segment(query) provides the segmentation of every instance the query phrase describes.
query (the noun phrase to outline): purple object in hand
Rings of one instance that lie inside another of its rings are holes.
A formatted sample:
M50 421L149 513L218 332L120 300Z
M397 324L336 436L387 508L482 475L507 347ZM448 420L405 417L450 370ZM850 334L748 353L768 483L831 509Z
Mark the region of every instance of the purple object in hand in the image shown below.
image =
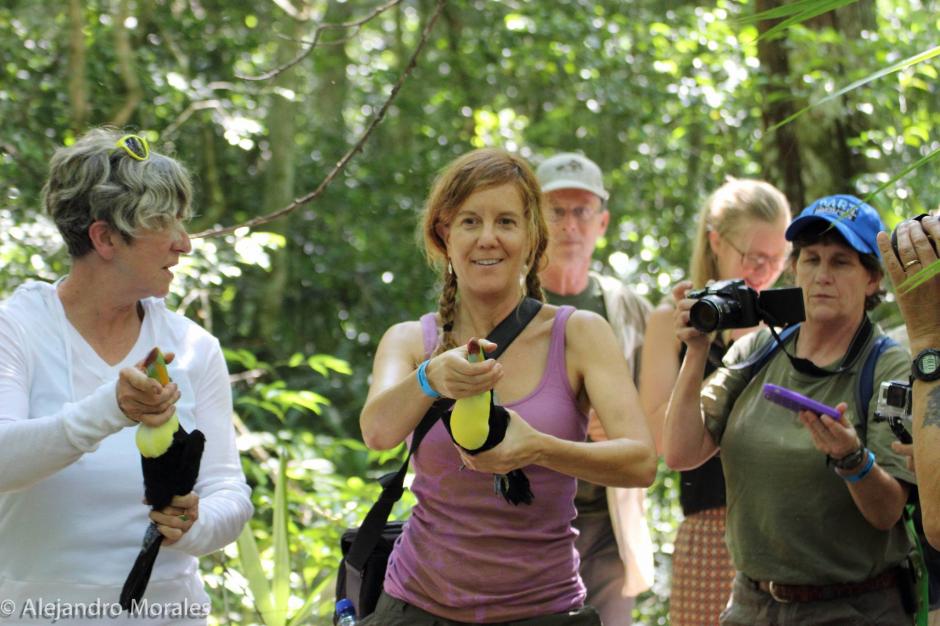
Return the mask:
M795 411L805 410L809 410L820 415L824 414L839 422L841 418L840 413L834 408L825 404L818 402L795 391L773 384L767 383L763 385L763 395L765 399Z

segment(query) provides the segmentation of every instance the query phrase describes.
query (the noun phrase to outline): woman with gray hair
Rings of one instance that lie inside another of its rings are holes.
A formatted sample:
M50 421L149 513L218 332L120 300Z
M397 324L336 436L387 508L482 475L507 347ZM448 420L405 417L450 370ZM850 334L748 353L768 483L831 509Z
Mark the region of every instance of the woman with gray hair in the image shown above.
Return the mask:
M43 193L44 203L62 235L71 258L71 273L52 284L31 281L21 286L0 307L0 523L0 596L14 609L0 617L31 624L54 601L57 617L80 618L67 623L141 620L147 623L205 623L210 604L198 575L197 557L214 551L235 540L251 513L250 493L241 468L231 421L232 402L226 365L217 339L188 319L167 309L164 304L178 259L192 249L183 223L191 216L191 181L181 163L150 150L146 138L97 128L55 152ZM194 490L155 512L143 502L142 468L133 426L161 426L175 414L185 431L200 430L205 436L205 448ZM151 520L164 538L144 599L148 607L143 615L124 615L117 604L122 585L139 550L143 531ZM162 384L145 374L142 361L155 346L176 356L168 358L170 383Z

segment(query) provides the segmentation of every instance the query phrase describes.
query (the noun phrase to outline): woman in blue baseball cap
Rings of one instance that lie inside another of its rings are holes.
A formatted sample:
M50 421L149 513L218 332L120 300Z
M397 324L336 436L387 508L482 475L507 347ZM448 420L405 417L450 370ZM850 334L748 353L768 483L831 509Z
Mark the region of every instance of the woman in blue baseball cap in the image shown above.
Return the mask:
M900 519L913 478L903 458L890 449L895 438L887 424L873 421L871 397L882 381L907 377L911 365L906 351L885 341L866 313L880 301L882 273L876 235L884 227L875 209L852 195L835 195L816 200L791 222L785 235L793 244L791 268L803 293L806 321L793 332L785 333L780 346L767 328L735 343L713 375L701 383L708 354L708 336L689 326L688 284L677 285L676 335L687 345L687 353L668 408L665 434L666 464L684 470L700 465L721 449L727 492L727 541L737 573L729 606L721 616L721 624L910 624L909 609L902 601L902 565L910 547ZM785 408L767 401L761 394L764 382L783 386L837 409L839 418ZM867 391L860 382L866 369L873 372Z

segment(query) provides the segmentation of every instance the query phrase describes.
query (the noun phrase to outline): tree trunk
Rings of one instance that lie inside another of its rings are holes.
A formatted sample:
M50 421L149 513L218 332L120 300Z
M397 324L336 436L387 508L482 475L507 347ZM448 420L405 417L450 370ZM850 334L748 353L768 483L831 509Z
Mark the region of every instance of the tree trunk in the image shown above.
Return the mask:
M768 134L765 138L766 143L762 156L767 179L778 185L790 202L792 211L797 214L806 204L806 192L802 177L803 168L797 129L794 123L788 123L772 131L766 130L796 112L792 97L789 56L785 34L773 39L762 39L758 44L758 56L763 71L767 77L767 88L762 109L763 127ZM756 11L763 12L782 5L781 0L757 0ZM758 22L758 32L764 33L776 24L778 20L770 21Z
M85 48L83 8L81 0L69 0L68 10L69 18L69 57L68 64L69 68L68 89L71 107L71 120L72 130L79 133L83 132L87 123L89 111L88 94L88 88L86 80L86 52Z
M207 229L220 222L226 208L225 199L216 147L216 139L210 118L200 123L199 131L201 136L202 154L202 166L199 178L202 183L202 196L204 209L199 217L200 222ZM207 114L201 117L208 118Z
M115 50L118 61L119 70L126 89L125 100L121 107L111 118L111 124L118 127L124 126L129 120L143 97L141 86L137 74L137 68L134 63L134 52L131 46L128 32L124 24L130 14L128 0L121 0L114 20Z
M297 102L282 94L296 92L298 65L282 73L274 80L267 120L270 157L265 175L264 200L263 207L266 212L288 205L295 198L295 150L294 143ZM258 339L265 344L279 342L282 335L283 322L282 317L284 294L290 279L290 253L293 247L290 236L292 223L296 221L295 213L291 213L283 218L268 225L267 230L286 236L286 245L272 252L269 278L263 285L258 318ZM284 63L295 57L299 50L298 41L306 35L306 24L292 18L289 39L282 40L278 53L278 63Z
M858 176L870 170L871 165L861 149L852 146L852 142L869 127L869 118L855 110L852 103L857 94L849 93L839 97L840 106L834 116L831 107L809 110L801 124L805 162L809 168L804 178L812 198L835 193L858 193L855 182ZM859 41L862 30L876 29L873 2L863 1L827 13L807 22L806 26L816 29L831 28L838 32L842 38L832 43L825 43L818 53L836 61L828 68L836 87L842 87L857 77L846 72L846 68L863 66L869 60L860 58L851 45L847 45L842 41Z

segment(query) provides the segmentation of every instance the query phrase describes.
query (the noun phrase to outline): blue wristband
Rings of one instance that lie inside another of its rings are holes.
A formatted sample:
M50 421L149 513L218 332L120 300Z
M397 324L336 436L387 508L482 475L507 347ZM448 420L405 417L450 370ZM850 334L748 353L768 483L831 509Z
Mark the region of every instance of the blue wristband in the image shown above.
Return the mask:
M875 462L875 455L871 450L867 450L867 461L862 469L857 473L850 475L839 475L845 480L850 483L855 483L859 481L869 474L873 467Z
M426 372L427 367L429 363L429 360L424 360L419 366L417 370L417 378L422 392L427 396L433 399L441 398L441 394L434 390L429 383Z

